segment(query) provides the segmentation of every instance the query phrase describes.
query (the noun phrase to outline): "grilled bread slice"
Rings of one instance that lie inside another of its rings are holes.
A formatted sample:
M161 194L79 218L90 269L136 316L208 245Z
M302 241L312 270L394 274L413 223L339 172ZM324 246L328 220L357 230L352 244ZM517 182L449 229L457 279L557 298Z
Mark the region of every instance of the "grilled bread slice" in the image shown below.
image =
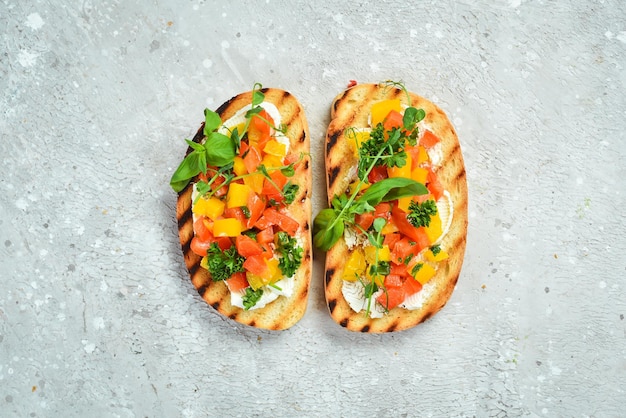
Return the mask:
M453 203L453 217L451 226L440 245L449 251L449 259L438 268L437 273L424 288L423 302L420 308L410 310L395 306L380 318L372 318L352 309L342 294L342 270L351 253L343 236L327 253L325 265L325 296L331 316L338 324L352 331L379 333L403 330L414 326L430 318L446 304L459 278L466 245L468 200L465 168L460 146L455 130L445 113L429 100L409 92L411 106L425 111L424 124L440 139L442 163L436 170L436 175L450 195ZM335 98L331 108L331 121L327 130L325 156L329 204L333 196L345 193L351 183L355 181L358 159L350 145L347 136L347 128L369 128L368 119L372 105L377 102L389 99L400 99L403 103L407 103L407 92L387 84L359 84L349 88Z
M312 261L311 236L310 230L312 181L309 152L310 144L307 121L303 107L293 95L286 91L273 88L263 88L259 90L265 95L264 101L275 105L281 116L281 124L286 127L285 135L289 140L289 154L302 157L295 167L295 174L288 179L299 188L292 203L279 211L285 211L298 223L297 237L302 250L302 261L294 276L294 287L291 297L281 296L261 308L247 310L231 305L231 294L224 281L214 281L208 270L200 265L202 258L191 250L191 242L194 235L192 208L193 183L198 180L195 178L179 193L176 212L178 222L179 236L185 263L190 275L191 281L203 299L221 314L237 322L254 327L272 330L283 330L292 326L302 318L307 306ZM249 91L238 95L221 105L216 111L223 123L252 102L253 92ZM204 139L204 122L192 140L198 144ZM186 153L192 152L190 147Z

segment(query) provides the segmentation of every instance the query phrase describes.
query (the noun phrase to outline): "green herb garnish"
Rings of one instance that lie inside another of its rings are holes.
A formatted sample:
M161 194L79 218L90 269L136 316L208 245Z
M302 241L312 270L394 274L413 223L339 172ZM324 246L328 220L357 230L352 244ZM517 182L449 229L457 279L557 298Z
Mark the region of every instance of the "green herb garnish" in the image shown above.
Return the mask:
M277 233L277 246L276 250L282 255L279 259L279 267L283 275L287 277L293 276L302 263L303 248L298 245L297 240L286 233L282 231Z
M263 289L261 288L254 290L250 287L246 288L245 293L242 298L244 310L248 310L254 306L259 301L263 294Z
M420 203L413 201L409 204L409 214L407 214L407 219L412 225L416 227L429 226L432 216L436 215L437 211L437 207L435 201L431 199L429 199L420 204Z
M208 269L214 281L221 281L227 279L235 273L245 271L243 264L245 260L236 250L235 246L231 246L228 250L223 251L215 241L210 246L207 253Z

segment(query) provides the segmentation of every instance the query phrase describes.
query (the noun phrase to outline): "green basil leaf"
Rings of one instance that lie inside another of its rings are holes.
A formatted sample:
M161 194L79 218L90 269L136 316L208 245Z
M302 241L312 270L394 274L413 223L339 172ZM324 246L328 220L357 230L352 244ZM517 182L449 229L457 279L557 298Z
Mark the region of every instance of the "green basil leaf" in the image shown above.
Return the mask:
M260 83L256 83L253 87L252 102L252 107L254 107L260 104L264 101L265 96L264 95L260 90L262 89L262 85Z
M170 183L171 187L177 192L182 191L193 177L200 173L202 170L202 161L199 152L193 151L186 156L172 176ZM206 170L206 163L204 167Z
M382 230L386 223L386 219L381 217L379 217L375 219L373 223L374 229L376 232L380 232Z
M194 150L196 151L200 151L204 152L204 146L201 144L195 142L188 139L185 139L185 140L190 147Z
M294 165L293 163L281 169L281 173L287 177L292 177L295 173Z
M314 244L319 250L328 251L336 243L343 234L345 225L342 220L337 220L337 213L331 208L321 210L314 220ZM334 221L335 222L334 226L330 227Z
M426 194L428 191L424 185L411 179L398 177L399 178L388 178L375 183L366 190L357 200L368 202L370 205L375 206L380 203L394 200L403 197Z
M211 132L208 136L205 144L206 156L206 162L210 165L219 166L223 166L232 162L236 154L235 151L235 145L231 139L226 135L215 132Z
M215 112L207 108L204 112L205 118L204 135L208 137L210 133L216 130L220 126L222 122L220 116Z
M407 130L413 130L417 123L424 119L425 115L425 111L422 109L417 109L413 107L409 107L404 111L403 122L403 127Z

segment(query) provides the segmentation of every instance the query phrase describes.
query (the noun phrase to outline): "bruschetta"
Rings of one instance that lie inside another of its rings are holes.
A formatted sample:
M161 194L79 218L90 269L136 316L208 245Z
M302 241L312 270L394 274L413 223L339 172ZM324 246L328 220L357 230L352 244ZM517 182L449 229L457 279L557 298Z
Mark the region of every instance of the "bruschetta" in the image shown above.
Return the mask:
M457 134L446 114L431 101L410 92L400 83L388 82L377 84L353 84L334 99L331 108L331 120L326 134L325 159L329 208L321 210L314 221L314 245L326 252L325 269L325 295L330 314L337 323L352 331L376 333L398 331L410 328L428 319L446 304L457 282L463 261L467 234L467 192L465 167Z
M216 111L205 110L205 120L189 144L185 158L172 176L170 184L178 194L176 214L183 255L193 285L205 301L222 315L245 325L272 330L284 330L298 322L306 310L312 263L310 222L311 212L311 175L308 128L304 110L296 98L288 92L255 84L254 89L236 96L220 106Z

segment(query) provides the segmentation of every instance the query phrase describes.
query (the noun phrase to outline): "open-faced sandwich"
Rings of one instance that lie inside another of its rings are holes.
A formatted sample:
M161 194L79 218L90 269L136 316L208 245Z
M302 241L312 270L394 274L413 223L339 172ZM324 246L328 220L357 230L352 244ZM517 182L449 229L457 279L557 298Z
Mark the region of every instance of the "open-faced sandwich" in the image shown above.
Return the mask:
M253 90L236 96L219 107L216 112L206 109L204 122L189 145L186 156L171 178L171 185L178 194L177 213L180 242L192 283L206 302L225 316L243 324L266 329L282 330L290 327L300 320L306 310L311 271L310 193L311 189L311 176L308 127L303 108L293 95L285 91L255 84Z
M460 273L466 244L467 222L467 190L464 164L458 139L454 129L444 112L433 103L408 91L401 83L389 82L380 84L354 84L334 99L331 109L331 121L327 131L325 157L329 206L316 216L314 227L314 245L326 252L325 291L329 311L335 321L349 330L374 333L396 331L413 327L429 318L443 307L450 297Z

